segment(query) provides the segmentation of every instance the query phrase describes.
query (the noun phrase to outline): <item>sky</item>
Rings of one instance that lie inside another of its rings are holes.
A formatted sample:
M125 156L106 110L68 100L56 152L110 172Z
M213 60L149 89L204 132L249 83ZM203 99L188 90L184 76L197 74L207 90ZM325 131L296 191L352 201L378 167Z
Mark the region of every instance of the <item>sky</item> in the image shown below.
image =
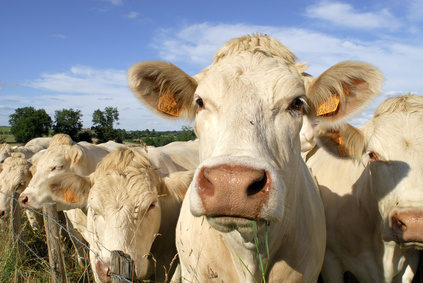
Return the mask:
M119 120L114 127L129 131L151 129L158 131L181 130L182 126L194 126L190 122L182 120L175 122L155 116L138 101L127 87L126 71L134 63L147 60L162 60L172 62L190 75L194 75L211 64L215 52L230 39L249 34L264 33L276 38L296 54L300 62L308 62L308 73L316 77L339 61L356 60L374 64L384 73L385 81L382 94L360 114L350 122L356 126L362 126L369 120L378 104L388 97L408 94L423 94L423 0L308 1L258 0L171 1L117 0L1 0L0 8L0 126L9 126L9 116L14 113L16 108L29 107L45 110L54 121L55 111L70 108L81 111L83 128L92 127L92 115L95 110L116 107L119 112Z

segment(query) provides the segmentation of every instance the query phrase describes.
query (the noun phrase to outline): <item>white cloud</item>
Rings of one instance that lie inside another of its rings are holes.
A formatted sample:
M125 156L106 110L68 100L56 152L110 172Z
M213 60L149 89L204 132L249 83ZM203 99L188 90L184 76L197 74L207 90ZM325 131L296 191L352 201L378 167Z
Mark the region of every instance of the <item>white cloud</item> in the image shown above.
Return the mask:
M398 29L401 25L400 21L394 17L394 15L387 9L383 9L378 11L362 12L355 10L353 6L349 4L338 2L332 2L324 1L306 8L306 16L312 18L326 21L339 26L360 29L378 29L385 28L393 30Z
M125 1L121 0L101 0L104 2L108 2L112 4L113 5L118 6L123 5L123 2Z
M53 34L49 36L51 37L63 39L65 39L68 38L64 35L60 34Z
M126 71L122 70L101 70L95 69L85 66L72 66L70 71L50 74L46 73L41 74L41 78L26 83L26 85L34 88L38 88L52 91L68 93L99 94L113 94L120 93L124 88L126 91Z
M139 15L139 13L134 11L130 12L123 17L130 19L134 19L138 17Z

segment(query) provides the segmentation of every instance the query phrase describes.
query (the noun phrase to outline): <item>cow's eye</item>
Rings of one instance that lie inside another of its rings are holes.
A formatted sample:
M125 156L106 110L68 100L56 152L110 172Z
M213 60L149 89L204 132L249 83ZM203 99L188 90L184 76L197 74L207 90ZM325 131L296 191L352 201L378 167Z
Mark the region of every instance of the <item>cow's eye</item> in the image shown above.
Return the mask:
M154 202L151 203L148 209L148 211L149 211L155 208L157 204L155 200Z
M378 156L373 150L369 150L367 153L369 157L371 162L378 161L379 161L379 157Z
M204 103L202 98L198 97L195 99L196 104L200 107L198 108L204 108Z
M296 98L289 106L289 110L293 110L296 111L302 110L304 104L304 100L300 98Z
M63 166L61 166L57 165L59 166L55 166L50 170L53 171L58 171L63 169Z

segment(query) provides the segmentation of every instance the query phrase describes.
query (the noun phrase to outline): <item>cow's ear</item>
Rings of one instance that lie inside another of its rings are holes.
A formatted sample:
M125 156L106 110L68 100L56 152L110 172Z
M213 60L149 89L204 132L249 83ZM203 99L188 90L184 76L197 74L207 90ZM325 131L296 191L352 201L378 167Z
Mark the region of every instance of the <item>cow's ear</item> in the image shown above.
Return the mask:
M366 142L365 137L362 131L348 124L344 124L343 126L336 128L330 128L323 126L319 126L315 131L315 137L319 145L324 148L329 152L336 156L344 158L352 158L356 160L361 160L362 157L366 150Z
M313 114L317 116L318 120L322 123L336 124L340 125L359 112L377 96L381 93L384 79L383 75L379 69L372 65L360 62L346 61L337 64L331 67L318 77L309 81L306 85L307 95L312 102Z
M78 175L74 173L64 173L52 177L47 179L44 185L46 190L47 190L53 195L55 200L59 201L63 204L67 205L69 208L85 208L87 201L89 192L91 188L91 184L90 177L86 177Z
M71 163L71 167L83 161L85 157L85 153L82 147L78 145L74 145L70 147L69 154Z
M164 187L162 192L159 191L159 194L164 194L169 193L182 199L184 198L187 191L192 181L194 173L194 171L185 171L181 172L176 172L172 173L167 177L163 178L163 181Z
M161 61L145 61L133 65L129 68L127 76L129 88L133 91L135 95L142 103L150 108L154 112L162 117L169 118L174 118L181 117L190 120L194 119L195 113L195 107L193 103L194 99L194 94L198 84L196 80L174 65L170 63Z

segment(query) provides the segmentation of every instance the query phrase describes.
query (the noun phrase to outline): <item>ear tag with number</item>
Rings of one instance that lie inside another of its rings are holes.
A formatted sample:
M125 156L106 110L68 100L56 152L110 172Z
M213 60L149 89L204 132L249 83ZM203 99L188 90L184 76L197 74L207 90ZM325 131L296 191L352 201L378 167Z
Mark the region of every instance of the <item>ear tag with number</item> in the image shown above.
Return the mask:
M165 94L159 97L158 110L170 115L175 116L177 117L179 114L179 109L178 105L175 100L174 95L168 91Z
M340 99L338 95L336 94L334 94L331 98L324 103L320 105L317 111L317 116L321 116L335 112L338 108L340 101Z

